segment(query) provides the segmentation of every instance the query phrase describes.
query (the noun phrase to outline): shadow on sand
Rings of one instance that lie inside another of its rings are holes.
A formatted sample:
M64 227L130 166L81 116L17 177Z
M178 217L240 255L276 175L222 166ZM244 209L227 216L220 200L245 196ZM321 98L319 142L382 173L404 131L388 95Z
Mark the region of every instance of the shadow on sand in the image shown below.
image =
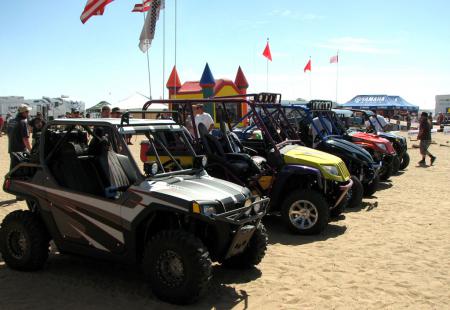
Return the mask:
M227 269L219 265L213 265L213 277L208 290L204 297L192 305L178 306L163 302L153 295L149 286L137 267L122 265L75 256L51 254L44 270L36 272L21 272L15 271L6 266L0 255L0 290L7 298L0 298L0 309L11 309L19 305L26 308L41 309L77 309L81 308L102 309L182 309L229 309L239 305L240 308L248 308L248 293L244 290L235 290L232 285L238 283L244 283L255 280L261 276L260 269L239 270Z
M381 191L384 190L389 189L394 185L389 181L385 182L380 182L378 185L377 191Z
M329 223L325 230L321 233L317 235L307 236L299 235L289 232L289 231L284 224L281 218L277 216L265 216L264 219L264 224L268 232L269 236L269 244L297 245L307 244L313 242L319 241L323 241L331 238L335 238L345 233L347 226L341 226ZM334 221L338 220L346 218L342 216L337 219L332 220Z
M18 200L16 199L12 199L8 200L0 201L0 207L6 207L14 204L18 202Z
M346 208L344 212L346 213L357 212L364 210L368 212L378 207L378 201L373 202L369 202L363 201L359 207L351 208Z

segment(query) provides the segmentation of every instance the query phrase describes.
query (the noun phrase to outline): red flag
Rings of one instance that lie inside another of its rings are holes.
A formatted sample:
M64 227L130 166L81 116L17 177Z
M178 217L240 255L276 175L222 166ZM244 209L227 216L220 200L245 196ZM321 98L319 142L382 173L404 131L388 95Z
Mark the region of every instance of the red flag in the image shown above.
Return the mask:
M268 60L272 61L272 58L269 45L269 43L268 41L262 55L266 57Z
M83 24L87 22L90 18L91 17L95 15L103 15L105 7L114 0L88 0L80 18L80 19Z
M144 0L143 3L135 4L134 8L133 8L132 12L146 12L150 9L150 5L153 0Z
M308 71L308 69L311 73L311 60L310 58L307 64L306 64L304 68L304 72Z
M165 5L165 0L151 0L150 3L149 11L145 20L145 22L140 36L140 40L139 47L144 53L149 49L155 34L156 23L159 18L160 9L164 9Z
M330 63L338 63L338 55L333 55L335 56L330 57Z

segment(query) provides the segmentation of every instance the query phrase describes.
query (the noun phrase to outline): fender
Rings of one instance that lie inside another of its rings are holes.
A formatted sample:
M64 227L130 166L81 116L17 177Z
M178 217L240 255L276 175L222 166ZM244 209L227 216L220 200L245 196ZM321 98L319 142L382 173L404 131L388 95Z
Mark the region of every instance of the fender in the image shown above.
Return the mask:
M277 180L273 188L270 196L271 200L270 204L273 208L273 206L278 206L282 201L284 197L282 196L283 191L288 185L289 180L293 177L297 179L308 180L308 182L316 182L320 189L323 189L324 185L324 181L322 177L321 173L319 169L307 166L299 165L285 165L277 175Z

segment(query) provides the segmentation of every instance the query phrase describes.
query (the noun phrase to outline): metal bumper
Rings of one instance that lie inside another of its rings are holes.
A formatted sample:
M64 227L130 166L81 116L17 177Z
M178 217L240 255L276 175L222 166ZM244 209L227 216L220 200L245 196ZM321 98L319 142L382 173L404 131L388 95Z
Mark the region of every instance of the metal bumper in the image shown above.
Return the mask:
M349 180L348 184L339 186L339 188L341 192L341 194L335 203L333 207L333 209L337 207L341 202L342 200L350 189L352 187L353 183L352 179L349 179Z
M219 214L215 214L210 217L216 220L226 222L230 224L241 225L251 222L258 221L266 214L270 200L270 198L262 198L262 199L255 201L249 206L243 207L233 210L229 211Z

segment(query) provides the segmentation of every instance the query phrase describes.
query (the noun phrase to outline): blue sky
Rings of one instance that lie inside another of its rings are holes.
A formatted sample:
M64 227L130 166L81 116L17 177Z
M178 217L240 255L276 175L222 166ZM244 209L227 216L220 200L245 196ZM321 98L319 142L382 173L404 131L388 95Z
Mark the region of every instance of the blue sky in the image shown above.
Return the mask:
M266 91L266 60L261 54L269 36L273 60L269 65L269 91L282 93L284 98L289 99L300 97L310 99L310 81L312 98L334 99L336 95L336 65L329 64L329 58L339 50L338 102L345 102L359 94L382 94L399 95L411 102L425 108L434 108L434 95L450 93L450 17L450 2L442 0L416 1L393 0L389 1L306 1L296 0L274 1L256 0L236 1L178 0L177 65L181 81L200 79L206 61L210 65L214 78L234 78L240 64L250 84L249 92ZM149 94L146 57L138 48L138 41L143 22L142 14L129 12L138 0L116 0L107 7L103 16L94 16L84 25L78 20L86 2L82 0L62 1L40 0L36 1L2 1L0 5L0 96L17 95L29 98L56 97L62 94L84 101L90 106L102 100L114 103L136 92ZM164 84L162 71L163 55L163 21L161 16L150 52L152 94L154 98L161 98ZM175 0L166 0L165 18L166 22L166 79L174 63L174 16ZM312 76L302 71L310 55L312 59Z

